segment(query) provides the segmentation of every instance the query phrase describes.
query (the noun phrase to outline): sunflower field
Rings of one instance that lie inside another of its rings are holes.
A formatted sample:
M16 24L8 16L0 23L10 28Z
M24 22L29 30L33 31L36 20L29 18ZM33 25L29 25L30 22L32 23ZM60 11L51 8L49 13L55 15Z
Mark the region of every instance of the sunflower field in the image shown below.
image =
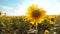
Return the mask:
M60 15L46 15L46 11L41 8L38 8L37 5L32 4L32 5L28 7L26 16L1 16L1 11L0 14L0 34L60 34Z

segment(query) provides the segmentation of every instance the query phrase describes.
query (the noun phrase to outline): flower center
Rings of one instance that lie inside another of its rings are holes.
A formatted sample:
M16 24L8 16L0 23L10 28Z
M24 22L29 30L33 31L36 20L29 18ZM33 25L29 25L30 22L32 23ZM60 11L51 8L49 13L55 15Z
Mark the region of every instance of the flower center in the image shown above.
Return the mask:
M54 18L50 18L52 19L50 20L54 22Z
M34 10L32 13L32 17L34 18L38 18L41 14L40 14L39 10Z

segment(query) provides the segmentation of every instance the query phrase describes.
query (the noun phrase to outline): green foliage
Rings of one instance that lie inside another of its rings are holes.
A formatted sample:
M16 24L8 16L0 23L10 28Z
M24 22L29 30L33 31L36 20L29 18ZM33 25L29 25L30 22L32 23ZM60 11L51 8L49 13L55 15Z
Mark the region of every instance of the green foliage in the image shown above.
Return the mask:
M10 18L9 20L11 21L9 22L10 21L3 19L8 17L6 17L2 18L1 16L0 21L0 29L2 33L6 34L10 33L8 34L12 34L17 33L15 34L20 33L18 34L22 33L20 34L24 33L28 33L27 32L30 28L30 24L32 27L32 25L29 20L25 19L27 20L23 20L23 18L18 18L20 19L14 18ZM47 20L42 21L39 25L41 25L39 27L41 28L37 28L39 29L37 30L42 29L38 32L43 33L46 29L49 30L50 34L51 34L55 31L58 33L59 33L60 29L60 18L56 18L56 24L49 24L49 21ZM58 29L53 29L53 28L57 28ZM35 27L35 24L34 25ZM37 24L37 26L38 26L38 25ZM52 30L51 31L51 29L52 29ZM58 31L56 31L56 30L57 30Z

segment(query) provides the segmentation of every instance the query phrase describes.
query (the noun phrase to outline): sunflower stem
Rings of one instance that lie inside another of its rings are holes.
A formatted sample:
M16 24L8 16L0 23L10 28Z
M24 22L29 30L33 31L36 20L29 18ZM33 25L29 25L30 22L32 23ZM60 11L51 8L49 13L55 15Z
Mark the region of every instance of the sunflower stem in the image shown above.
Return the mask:
M36 34L38 33L37 24L35 21L36 32L37 30Z

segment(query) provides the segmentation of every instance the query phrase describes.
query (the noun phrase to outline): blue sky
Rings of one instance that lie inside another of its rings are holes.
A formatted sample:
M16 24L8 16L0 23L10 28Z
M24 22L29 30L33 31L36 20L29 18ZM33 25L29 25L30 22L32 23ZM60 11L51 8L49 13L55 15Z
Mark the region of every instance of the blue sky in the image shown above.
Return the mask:
M6 12L8 16L9 16L13 15L11 16L15 15L13 16L17 15L15 16L22 15L26 15L27 7L31 5L32 4L37 4L39 8L43 8L46 12L47 15L51 15L56 14L56 15L60 14L60 0L0 0L0 11L4 12L2 13Z

